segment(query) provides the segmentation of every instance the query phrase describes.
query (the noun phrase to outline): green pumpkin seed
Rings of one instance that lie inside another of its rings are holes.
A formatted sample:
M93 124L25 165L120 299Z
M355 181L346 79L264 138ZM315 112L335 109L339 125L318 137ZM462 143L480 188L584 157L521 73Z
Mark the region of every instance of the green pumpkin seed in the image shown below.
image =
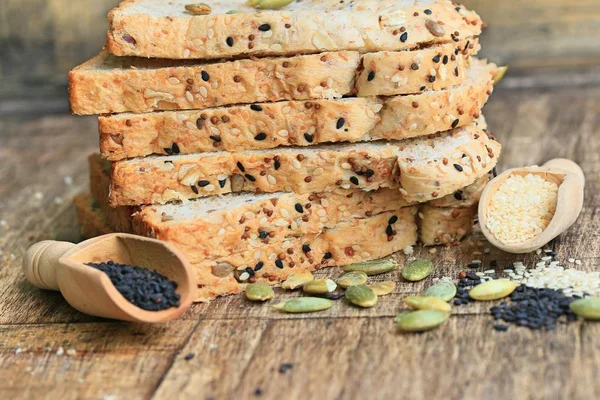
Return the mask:
M246 4L257 9L278 9L283 7L293 2L295 0L249 0Z
M423 294L425 296L431 296L439 298L447 302L454 298L457 292L457 289L453 282L440 282L428 288Z
M208 4L202 3L198 3L196 4L191 4L185 5L185 9L191 13L195 15L207 15L211 13L212 9Z
M381 296L386 295L392 292L396 287L396 283L391 281L385 281L383 282L379 282L368 285L369 288L374 291L374 292L377 296Z
M431 261L422 259L412 260L402 271L403 278L409 281L419 281L424 279L430 275L433 271L433 264Z
M427 310L437 310L446 312L450 312L452 308L451 308L450 304L441 299L437 297L429 296L409 296L403 299L405 304L414 309Z
M327 299L315 297L301 297L297 298L294 298L278 304L274 305L273 307L278 310L290 313L304 313L320 311L328 309L333 305L332 301Z
M429 330L437 327L446 321L450 315L449 313L437 310L418 310L414 311L404 312L396 317L396 322L399 329L406 332L419 332Z
M501 299L511 294L519 285L513 281L503 280L491 280L480 284L472 288L469 292L469 297L475 300L482 301L488 301Z
M572 302L569 306L572 312L576 314L576 315L585 319L594 320L600 320L600 297L587 297L585 298L576 300Z
M501 66L500 68L499 66L493 77L493 84L495 85L499 83L503 78L505 74L508 69L508 66Z
M361 284L362 285L349 286L345 293L345 296L348 301L355 305L366 308L374 306L377 302L377 295L367 285Z
M303 272L299 273L294 273L288 276L286 280L282 283L282 288L292 290L302 286L310 281L314 280L313 274L309 272Z
M247 285L245 292L247 298L252 301L263 301L271 299L274 295L274 290L267 284L262 282L258 282Z
M361 262L347 265L343 268L344 272L361 271L365 272L369 276L381 274L394 270L398 265L396 262L389 260L370 260L372 261Z
M347 288L351 286L363 284L367 282L368 277L366 273L362 271L352 271L347 273L346 273L340 277L337 281L338 285L343 288Z
M333 280L329 279L315 279L303 285L303 291L310 294L324 294L333 292L337 288L337 284Z
M238 14L243 13L243 11L237 10L230 10L225 13L227 14Z

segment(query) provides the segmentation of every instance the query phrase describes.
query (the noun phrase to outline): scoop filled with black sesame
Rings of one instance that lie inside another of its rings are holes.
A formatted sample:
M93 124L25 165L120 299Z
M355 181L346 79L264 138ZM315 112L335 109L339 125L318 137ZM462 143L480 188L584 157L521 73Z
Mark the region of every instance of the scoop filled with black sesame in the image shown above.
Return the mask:
M69 304L83 313L106 318L138 322L165 322L178 318L190 307L197 289L193 268L184 255L167 243L157 240L130 234L115 233L97 237L77 244L54 241L44 241L31 246L26 253L23 262L23 269L27 278L31 283L40 288L60 291Z

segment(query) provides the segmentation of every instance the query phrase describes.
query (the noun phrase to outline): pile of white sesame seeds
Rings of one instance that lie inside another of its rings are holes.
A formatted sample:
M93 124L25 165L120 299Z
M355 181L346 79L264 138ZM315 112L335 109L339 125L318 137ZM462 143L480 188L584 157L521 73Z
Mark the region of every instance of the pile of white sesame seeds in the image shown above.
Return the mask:
M521 243L533 238L542 232L551 221L556 209L558 187L555 183L547 181L537 174L527 174L526 176L512 175L502 183L498 190L493 196L487 211L487 219L486 226L497 239L506 244L512 244Z
M535 268L529 270L521 261L513 263L513 269L505 269L504 272L507 273L512 281L532 287L539 288L561 289L566 296L582 296L587 295L596 296L600 295L600 271L589 272L561 266L559 261L551 261L551 256L544 256L541 261L536 264Z

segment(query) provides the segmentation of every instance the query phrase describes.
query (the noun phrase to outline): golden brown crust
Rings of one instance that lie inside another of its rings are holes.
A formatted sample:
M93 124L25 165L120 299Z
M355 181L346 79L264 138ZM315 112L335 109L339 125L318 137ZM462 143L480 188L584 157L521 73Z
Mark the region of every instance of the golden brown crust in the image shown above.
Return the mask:
M461 38L480 35L482 22L477 14L449 1L442 0L416 3L402 0L380 1L360 0L342 3L337 0L306 0L289 5L280 10L260 11L247 6L245 0L229 0L221 4L215 0L211 2L212 11L210 15L192 16L183 9L188 0L179 0L166 2L154 0L129 0L123 2L108 14L109 26L107 45L109 51L120 56L136 56L175 59L194 58L206 59L244 55L274 55L308 53L343 50L358 50L362 52L389 50L393 51L411 49L423 44L452 42L456 31ZM439 37L426 27L427 20L442 21L444 33ZM241 10L240 14L225 14L231 10Z

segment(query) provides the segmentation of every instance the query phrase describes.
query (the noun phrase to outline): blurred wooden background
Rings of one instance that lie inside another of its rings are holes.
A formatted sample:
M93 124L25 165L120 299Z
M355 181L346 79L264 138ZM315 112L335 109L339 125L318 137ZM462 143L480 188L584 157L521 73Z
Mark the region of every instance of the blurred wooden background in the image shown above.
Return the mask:
M66 74L69 69L98 52L103 43L106 29L106 13L119 1L113 0L0 0L0 99L3 103L31 99L66 98ZM500 63L508 63L515 74L524 73L534 68L591 69L589 76L596 76L600 65L600 0L462 0L466 5L480 13L489 26L483 37L483 56Z

